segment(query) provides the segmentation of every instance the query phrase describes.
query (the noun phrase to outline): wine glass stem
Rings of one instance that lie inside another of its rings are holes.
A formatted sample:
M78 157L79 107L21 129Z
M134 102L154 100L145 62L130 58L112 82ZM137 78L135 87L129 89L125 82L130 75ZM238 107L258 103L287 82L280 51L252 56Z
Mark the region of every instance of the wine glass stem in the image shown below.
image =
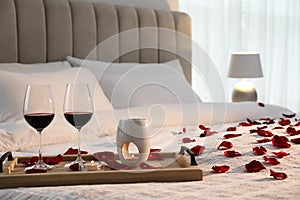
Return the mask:
M80 160L81 160L81 152L80 145L81 141L80 136L80 129L77 129L78 141L78 154L77 159Z
M38 131L39 137L39 152L38 161L39 165L41 163L43 163L42 158L42 154L41 145L42 147L41 142L42 142L41 137L41 131Z

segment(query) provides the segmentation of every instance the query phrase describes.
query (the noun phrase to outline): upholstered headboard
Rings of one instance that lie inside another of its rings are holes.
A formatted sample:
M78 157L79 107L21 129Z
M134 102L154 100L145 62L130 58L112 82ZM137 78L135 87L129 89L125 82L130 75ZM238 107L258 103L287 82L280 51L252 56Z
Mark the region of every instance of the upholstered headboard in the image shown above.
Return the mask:
M156 45L157 49L139 49L125 54L114 60L114 62L139 62L143 63L156 62L163 62L171 60L177 57L180 59L187 80L191 83L191 67L189 62L191 55L191 43L180 39L175 32L181 33L190 37L191 33L191 22L189 16L183 13L177 12L160 11L147 8L139 8L101 3L92 3L84 1L74 0L0 0L0 62L40 63L63 60L69 55L81 58L85 58L96 45L116 34L123 32L127 30L136 29L134 40L130 41L130 45L134 45L138 47L142 46L144 38ZM111 48L97 53L97 59L105 61L111 61L111 55L122 51L122 50L129 42L119 37L117 41L113 43ZM140 27L156 27L169 29L176 31L162 35L159 30L150 33L139 31Z

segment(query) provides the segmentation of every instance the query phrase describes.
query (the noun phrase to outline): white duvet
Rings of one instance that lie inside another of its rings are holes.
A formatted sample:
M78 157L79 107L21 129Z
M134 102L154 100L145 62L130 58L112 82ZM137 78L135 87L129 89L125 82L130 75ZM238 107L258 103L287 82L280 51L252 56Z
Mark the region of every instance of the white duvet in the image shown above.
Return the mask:
M278 118L282 117L282 113L289 114L289 110L278 106L268 105L261 107L254 103L225 104L217 103L211 104L207 103L198 105L183 105L181 110L175 105L163 105L164 115L159 107L153 107L149 115L149 107L142 107L125 110L119 110L112 112L96 112L94 120L98 121L98 125L89 124L82 134L84 148L91 153L98 151L116 151L115 140L115 130L118 119L130 117L143 117L149 119L152 123L153 136L151 141L153 148L161 148L163 152L178 151L181 145L192 147L199 144L206 147L204 153L197 157L198 166L205 171L203 181L195 182L169 183L148 183L105 185L88 185L30 188L4 189L0 190L1 199L159 199L230 199L234 198L241 199L297 199L300 194L300 145L292 144L291 148L281 149L274 147L270 142L259 144L255 140L264 138L255 134L249 134L249 128L254 130L255 126L247 127L238 127L236 132L229 133L243 133L241 137L227 139L233 143L233 150L239 151L243 156L232 158L224 157L223 151L216 149L223 139L222 135L227 134L226 129L231 126L237 126L239 121L244 121L248 118L253 119L258 119L263 117ZM31 139L37 137L34 132L29 129L25 122L19 121L14 124L0 124L1 152L9 150L14 151L14 156L37 155L36 140ZM45 144L43 150L45 155L55 155L63 152L71 146L76 147L76 133L71 131L72 127L67 127L63 119L58 117L56 123L43 134ZM251 149L256 146L264 146L268 151L266 155L270 157L273 151L277 152L281 150L288 152L289 156L279 159L281 163L277 165L266 164L261 156L254 155ZM259 161L265 165L266 169L256 173L246 173L244 165L255 159ZM198 129L198 124L203 124L220 133L207 137L198 137L202 131ZM276 180L269 176L269 169L285 172L289 177L284 180ZM230 165L230 171L220 174L212 173L211 166L222 164ZM274 134L286 136L290 139L300 136L287 136L285 129L271 130ZM196 138L196 142L183 144L181 140L184 137ZM177 134L184 127L188 128L186 134ZM270 130L278 124L268 126ZM47 146L46 143L53 143Z

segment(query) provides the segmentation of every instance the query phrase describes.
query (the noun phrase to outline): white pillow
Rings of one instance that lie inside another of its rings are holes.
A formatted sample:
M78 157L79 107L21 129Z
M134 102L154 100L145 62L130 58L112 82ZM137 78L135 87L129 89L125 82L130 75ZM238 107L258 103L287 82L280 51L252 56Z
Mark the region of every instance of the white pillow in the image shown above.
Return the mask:
M11 63L0 63L0 70L5 71L15 72L24 73L44 72L50 72L64 69L68 69L72 68L72 67L69 62L65 61L60 61L62 62L57 62L41 63L29 64Z
M98 79L103 90L106 95L110 100L113 106L118 109L123 108L148 105L171 103L185 103L202 102L196 94L185 79L180 63L178 59L164 63L157 64L157 63L144 64L136 63L108 63L99 61L83 60L71 57L67 57L67 60L74 66L81 66L90 69Z
M108 99L107 99L97 81L93 75L88 69L80 68L73 68L52 72L30 73L18 73L3 71L1 71L0 76L0 92L1 96L0 107L0 122L9 121L14 121L23 118L23 102L27 83L28 84L49 84L52 86L52 90L54 98L56 115L62 115L63 107L64 95L67 83L87 83L91 91L94 104L95 110L103 110L112 109L112 107Z

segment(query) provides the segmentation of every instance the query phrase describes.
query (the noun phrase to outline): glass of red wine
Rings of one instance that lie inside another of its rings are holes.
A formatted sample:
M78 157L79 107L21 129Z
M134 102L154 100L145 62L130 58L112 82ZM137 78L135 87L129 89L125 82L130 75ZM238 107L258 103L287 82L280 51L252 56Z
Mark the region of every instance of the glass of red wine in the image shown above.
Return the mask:
M51 87L50 85L27 85L24 101L23 110L24 117L27 123L37 131L39 136L39 149L38 162L34 165L25 169L26 170L34 169L39 170L47 170L53 168L53 166L48 165L43 162L42 157L42 153L41 146L42 148L41 139L42 131L51 123L55 115L55 107Z
M89 122L93 114L93 105L91 96L88 85L86 84L67 84L65 95L64 106L63 111L64 109L64 115L66 120L73 126L77 129L78 139L78 154L76 160L72 162L67 165L68 166L75 164L78 164L79 170L82 171L86 170L86 168L84 164L86 162L82 159L81 154L80 145L81 141L80 136L80 131L83 126Z

